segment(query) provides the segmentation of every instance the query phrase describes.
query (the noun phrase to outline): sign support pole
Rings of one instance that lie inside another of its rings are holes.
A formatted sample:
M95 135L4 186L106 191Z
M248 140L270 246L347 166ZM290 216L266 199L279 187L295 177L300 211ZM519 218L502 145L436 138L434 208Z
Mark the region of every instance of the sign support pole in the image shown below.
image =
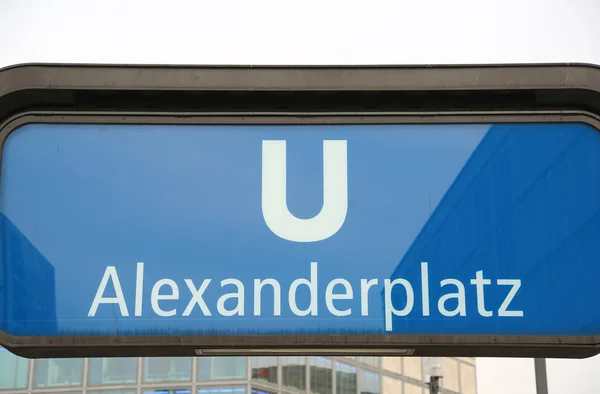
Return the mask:
M534 365L536 381L536 394L548 394L547 370L546 369L546 359L542 358L536 358L534 361Z
M428 382L430 394L439 394L441 387L441 380L443 376L442 365L442 359L439 357L426 357L424 361L425 370L429 376L429 382Z
M431 375L429 384L430 392L432 394L439 394L440 390L440 377L436 376L432 376Z

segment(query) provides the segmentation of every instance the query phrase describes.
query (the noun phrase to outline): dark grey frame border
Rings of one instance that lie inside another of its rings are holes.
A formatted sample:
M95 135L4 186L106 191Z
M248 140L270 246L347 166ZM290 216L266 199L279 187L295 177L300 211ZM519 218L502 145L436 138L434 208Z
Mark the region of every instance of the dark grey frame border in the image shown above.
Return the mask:
M403 67L215 67L51 65L24 65L0 70L0 144L12 130L26 123L39 122L190 124L217 123L276 124L312 123L428 123L585 122L600 130L600 69L594 66L578 65ZM16 354L29 358L52 357L179 356L208 355L317 354L333 355L349 353L383 355L581 358L600 353L600 336L404 335L138 336L100 337L96 336L14 337L0 332L0 343ZM222 109L188 106L194 99L211 92L220 92ZM266 105L240 109L227 106L227 99L254 102L257 91ZM281 92L289 102L286 108L270 107L280 100ZM382 97L375 105L365 106L360 103L368 97ZM119 100L131 93L134 100ZM113 101L107 105L107 93ZM170 100L178 97L176 105Z

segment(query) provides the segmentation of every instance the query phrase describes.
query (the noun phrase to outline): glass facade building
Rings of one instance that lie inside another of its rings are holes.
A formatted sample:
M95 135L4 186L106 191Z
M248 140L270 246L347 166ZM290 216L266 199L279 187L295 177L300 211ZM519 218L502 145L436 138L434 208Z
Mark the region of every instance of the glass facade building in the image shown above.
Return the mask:
M269 394L421 394L429 393L424 381L422 360L417 357L331 357L309 356L265 357L114 358L76 359L52 359L30 360L19 358L0 347L0 393L29 394ZM471 358L445 358L443 364L444 378L442 382L444 393L476 394L476 377L475 360Z

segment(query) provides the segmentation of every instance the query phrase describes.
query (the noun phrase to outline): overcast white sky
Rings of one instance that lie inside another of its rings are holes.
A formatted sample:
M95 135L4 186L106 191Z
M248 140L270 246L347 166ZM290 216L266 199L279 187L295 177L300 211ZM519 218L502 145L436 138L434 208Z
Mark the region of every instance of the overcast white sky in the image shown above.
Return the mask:
M600 64L600 0L421 0L369 1L338 0L266 1L252 0L206 1L105 0L99 1L55 0L0 0L0 67L25 62L232 64L392 64L582 62ZM535 394L533 359L479 359L478 364L479 394ZM600 371L600 357L584 360L549 360L548 367L551 394L569 393L576 394L599 392L597 375Z

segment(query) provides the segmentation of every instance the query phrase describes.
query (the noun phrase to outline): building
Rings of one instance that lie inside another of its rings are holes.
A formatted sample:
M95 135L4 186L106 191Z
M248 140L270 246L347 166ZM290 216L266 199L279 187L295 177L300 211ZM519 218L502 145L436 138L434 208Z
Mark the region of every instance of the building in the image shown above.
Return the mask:
M428 392L423 377L422 359L417 357L320 357L316 356L264 357L141 358L51 359L29 360L18 357L0 347L0 393L23 394L243 394L315 393L319 394L423 394ZM476 394L476 371L474 358L444 358L444 372L443 387L445 393Z

